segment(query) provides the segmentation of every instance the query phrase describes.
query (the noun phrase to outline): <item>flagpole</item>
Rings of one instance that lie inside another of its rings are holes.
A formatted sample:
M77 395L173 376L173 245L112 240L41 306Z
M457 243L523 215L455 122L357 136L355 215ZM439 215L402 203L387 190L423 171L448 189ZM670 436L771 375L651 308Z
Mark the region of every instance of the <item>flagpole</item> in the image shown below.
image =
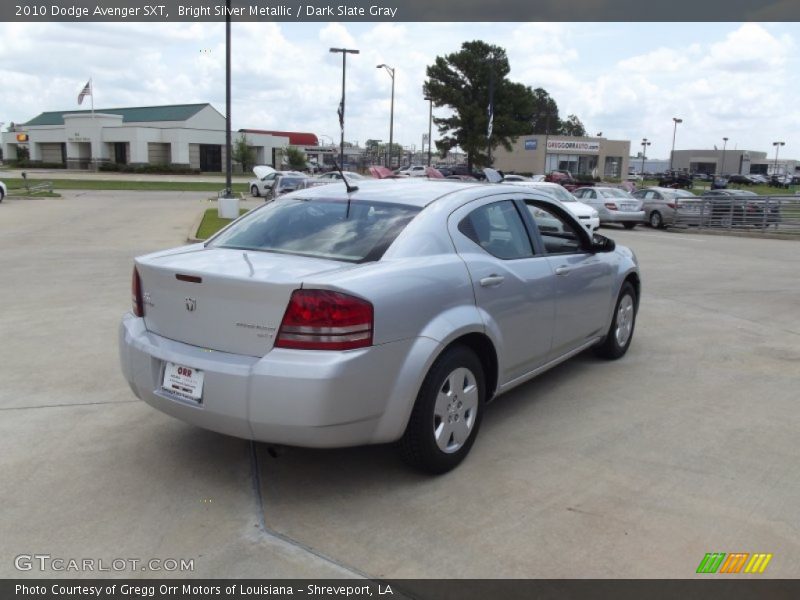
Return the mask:
M90 89L91 107L91 111L92 119L94 119L94 115L93 96L93 81L91 77L90 78Z

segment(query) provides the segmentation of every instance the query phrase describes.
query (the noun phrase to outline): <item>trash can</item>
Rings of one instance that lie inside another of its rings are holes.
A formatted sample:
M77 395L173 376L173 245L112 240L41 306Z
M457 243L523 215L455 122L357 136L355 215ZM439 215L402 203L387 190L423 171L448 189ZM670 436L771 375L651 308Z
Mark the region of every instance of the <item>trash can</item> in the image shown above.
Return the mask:
M224 197L220 197L218 200L218 217L224 219L234 219L238 218L240 209L239 206L241 200L237 197L232 197L228 198Z

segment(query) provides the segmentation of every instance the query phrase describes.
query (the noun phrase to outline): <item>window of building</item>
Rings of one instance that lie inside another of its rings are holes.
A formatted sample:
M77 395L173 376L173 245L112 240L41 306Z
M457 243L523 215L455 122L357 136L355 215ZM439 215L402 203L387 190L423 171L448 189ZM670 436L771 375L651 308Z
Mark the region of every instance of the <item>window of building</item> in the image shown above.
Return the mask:
M607 177L620 178L622 171L622 157L607 156L605 159L604 176Z

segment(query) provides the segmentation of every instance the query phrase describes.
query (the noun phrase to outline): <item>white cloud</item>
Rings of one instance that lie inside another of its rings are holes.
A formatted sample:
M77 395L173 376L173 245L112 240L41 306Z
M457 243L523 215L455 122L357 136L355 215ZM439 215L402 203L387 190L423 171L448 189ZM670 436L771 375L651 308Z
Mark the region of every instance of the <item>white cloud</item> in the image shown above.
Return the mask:
M800 113L794 109L798 92L797 24L722 24L686 35L687 24L481 23L427 23L319 24L237 23L233 24L233 126L295 130L340 137L336 110L341 92L341 55L329 53L329 47L358 48L361 54L347 56L347 139L363 142L368 138L388 139L391 79L375 66L384 62L396 68L394 138L401 143L419 145L421 133L427 132L428 106L421 95L426 69L435 57L457 51L463 42L478 39L507 48L512 80L547 90L556 100L562 114L577 113L590 132L602 131L608 138L631 139L634 151L641 136L653 140L650 155L667 156L672 139L672 116L685 119L678 129L678 147L709 147L725 136L740 148L769 149L772 139L787 139L786 155L800 154L800 144L794 152L791 140L800 134ZM0 24L0 121L26 121L44 110L77 109L76 95L90 75L94 79L96 107L173 103L210 102L224 111L225 27L215 23L131 24L73 23ZM435 114L444 115L447 109L435 109Z

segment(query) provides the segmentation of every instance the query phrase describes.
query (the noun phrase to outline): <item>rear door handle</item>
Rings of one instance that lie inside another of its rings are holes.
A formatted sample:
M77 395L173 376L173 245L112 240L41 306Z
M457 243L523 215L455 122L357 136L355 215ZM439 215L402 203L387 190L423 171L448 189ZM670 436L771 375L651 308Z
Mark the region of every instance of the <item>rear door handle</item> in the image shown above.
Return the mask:
M491 287L501 285L504 281L504 277L497 275L490 275L492 276L485 277L480 280L480 285L483 287Z
M555 274L561 276L568 276L570 272L572 272L573 268L565 265L564 265L557 267L555 270Z

